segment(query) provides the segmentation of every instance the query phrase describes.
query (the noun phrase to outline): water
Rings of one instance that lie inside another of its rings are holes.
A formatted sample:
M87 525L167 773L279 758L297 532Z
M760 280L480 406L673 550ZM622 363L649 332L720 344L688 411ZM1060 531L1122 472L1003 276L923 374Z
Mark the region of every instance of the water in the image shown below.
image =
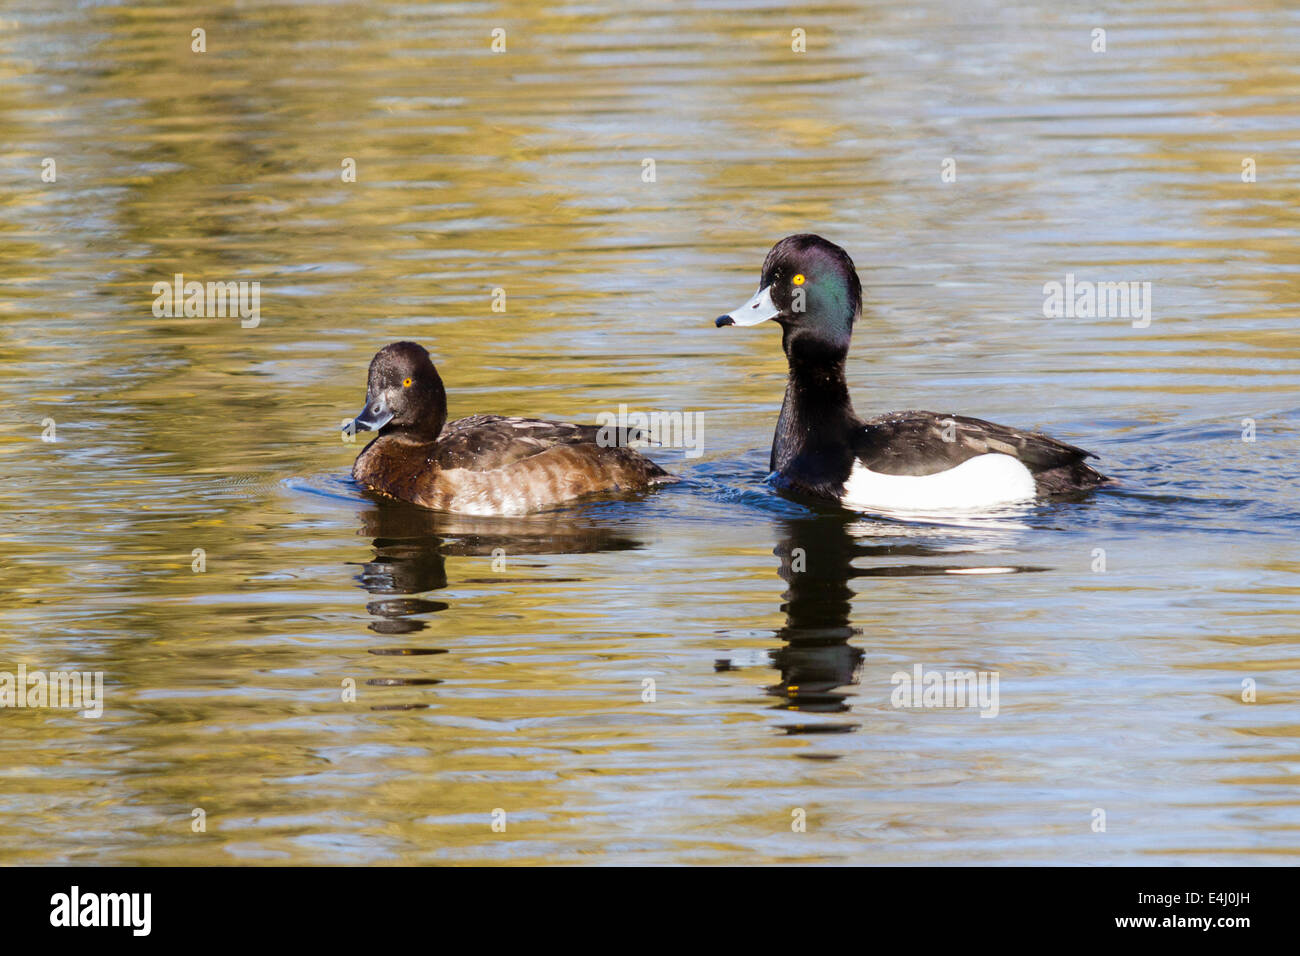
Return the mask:
M19 1L0 14L1 247L0 668L102 670L107 701L97 721L49 708L0 711L0 861L120 863L1294 863L1300 852L1300 576L1297 174L1300 14L1278 4L1136 3L1073 11L1052 3L740 4L511 5L242 4L229 10ZM859 413L934 407L1037 428L1093 450L1122 486L1090 497L949 524L812 513L762 486L785 371L775 327L715 330L711 318L748 298L772 241L808 229L842 243L860 265L867 301L847 371ZM618 407L703 413L704 455L651 451L687 481L637 501L594 503L555 517L467 521L369 501L352 485L339 423L360 409L369 356L399 337L428 345L448 386L452 416L489 411L589 422ZM916 666L998 672L1000 710L893 708L891 676ZM261 281L261 319L154 317L152 285L178 273L203 281ZM1152 282L1152 320L1043 318L1043 284L1079 280ZM507 28L507 53L488 49L495 26ZM196 26L207 29L207 53L189 51ZM807 53L790 52L793 28L807 31Z

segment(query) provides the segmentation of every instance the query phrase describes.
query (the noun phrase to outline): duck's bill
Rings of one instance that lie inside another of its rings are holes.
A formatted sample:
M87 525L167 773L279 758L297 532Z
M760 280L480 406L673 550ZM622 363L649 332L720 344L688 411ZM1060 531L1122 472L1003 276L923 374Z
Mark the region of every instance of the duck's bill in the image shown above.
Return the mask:
M743 306L719 317L714 321L717 328L732 325L741 326L751 326L779 315L780 310L772 298L772 286L761 289Z
M353 421L354 429L377 431L390 422L394 416L393 412L389 409L386 400L382 396L367 402L366 406L362 411Z

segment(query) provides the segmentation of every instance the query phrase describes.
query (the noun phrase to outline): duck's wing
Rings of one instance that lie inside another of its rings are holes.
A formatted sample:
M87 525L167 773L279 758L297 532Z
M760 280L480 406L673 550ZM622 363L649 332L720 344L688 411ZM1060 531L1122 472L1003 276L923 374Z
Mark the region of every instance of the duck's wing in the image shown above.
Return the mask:
M434 510L473 515L517 515L552 509L587 497L635 492L678 480L635 450L606 441L599 427L530 419L495 416L477 416L451 423L438 439L427 462L435 467L422 471L407 499Z
M1017 458L1040 480L1051 474L1070 475L1075 482L1094 474L1099 482L1106 480L1083 463L1096 455L1038 432L1029 432L975 418L916 410L890 413L867 421L856 435L854 453L869 470L884 474L922 476L945 471L979 455L1002 454Z
M533 457L557 446L572 445L592 445L593 449L619 447L626 444L626 438L612 428L602 437L600 427L526 418L488 415L476 415L454 421L445 426L437 441L434 459L444 469L461 468L476 471L490 471ZM633 434L632 441L641 436Z

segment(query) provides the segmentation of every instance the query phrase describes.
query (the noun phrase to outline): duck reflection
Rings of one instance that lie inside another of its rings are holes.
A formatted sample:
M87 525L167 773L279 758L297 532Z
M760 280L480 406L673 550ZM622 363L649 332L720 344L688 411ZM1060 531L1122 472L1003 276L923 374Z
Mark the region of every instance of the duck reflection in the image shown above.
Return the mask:
M590 553L641 548L642 543L609 521L597 521L573 512L512 518L498 517L479 518L437 513L401 503L384 501L361 515L361 534L373 539L374 558L364 564L358 579L361 587L381 599L367 604L367 610L378 618L369 628L380 633L410 633L426 626L415 616L447 610L447 602L395 595L418 595L448 587L445 559L450 556L536 555L570 553ZM509 579L495 575L489 579L466 579L470 582L508 583Z
M426 616L448 610L449 603L421 596L448 587L447 556L509 556L605 552L640 548L644 544L616 525L574 512L508 518L502 517L481 518L435 513L402 502L378 501L361 515L360 534L372 539L373 558L362 565L358 585L376 598L365 606L374 619L368 625L369 630L386 635L412 635L429 627ZM418 657L447 654L446 649L420 646L369 647L369 654L386 657ZM424 686L442 683L437 677L375 677L364 682L373 687ZM465 578L463 583L510 583L510 578L495 574L489 578ZM422 708L426 703L377 705L376 710L400 710Z
M771 654L771 664L780 672L781 681L766 688L766 693L781 699L777 709L793 712L840 713L849 711L848 689L857 684L865 652L848 642L861 631L850 624L853 591L848 582L857 574L852 563L861 545L847 532L847 523L836 516L784 521L774 553L780 558L779 572L787 585L781 607L787 623L775 633L784 645ZM780 725L788 733L839 733L854 730L854 723L819 721Z
M767 694L781 699L775 709L796 713L839 714L850 711L850 698L859 680L866 652L849 641L863 632L851 624L853 589L849 583L858 578L988 573L1011 573L1043 569L1025 566L1009 567L967 562L953 563L954 554L972 555L1009 544L1008 532L1019 530L1019 526L988 524L975 528L918 529L861 519L852 515L826 514L783 521L778 527L778 542L773 552L780 558L779 573L787 585L781 607L787 623L775 632L784 645L770 654L770 664L780 673L780 681L765 688ZM851 721L821 720L779 724L787 734L832 734L851 732L859 726ZM717 661L717 670L730 670L735 666L731 658Z

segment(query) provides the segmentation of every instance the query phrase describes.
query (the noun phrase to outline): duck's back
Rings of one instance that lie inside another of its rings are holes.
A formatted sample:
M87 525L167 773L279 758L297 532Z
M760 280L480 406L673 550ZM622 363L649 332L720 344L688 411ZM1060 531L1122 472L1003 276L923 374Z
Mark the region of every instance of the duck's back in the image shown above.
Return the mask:
M474 415L451 422L445 426L436 443L435 460L440 468L491 471L522 461L558 446L573 445L591 445L601 453L611 450L598 444L599 427L536 419L490 415Z
M932 476L954 469L974 459L989 455L1006 456L1020 463L1033 479L1038 495L1083 490L1106 483L1108 479L1085 463L1094 454L1036 431L1030 432L975 418L916 410L891 413L866 421L856 437L855 457L871 472L893 476Z

